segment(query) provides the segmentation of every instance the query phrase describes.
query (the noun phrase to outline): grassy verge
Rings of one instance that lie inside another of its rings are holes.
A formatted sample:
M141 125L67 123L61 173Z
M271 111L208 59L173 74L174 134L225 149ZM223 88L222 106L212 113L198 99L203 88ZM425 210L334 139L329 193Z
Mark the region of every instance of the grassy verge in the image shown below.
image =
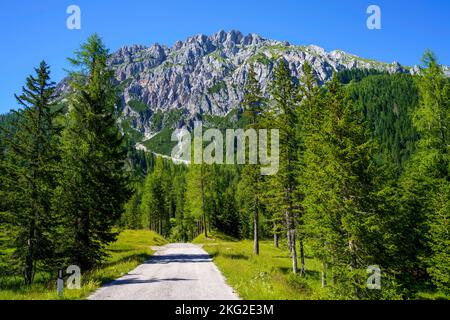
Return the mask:
M63 299L85 299L102 285L107 283L122 276L147 260L153 253L149 246L159 246L167 243L165 239L153 232L149 231L123 231L119 236L117 241L108 247L109 257L102 267L82 275L82 288L79 290L65 290ZM0 300L46 300L59 299L56 293L56 281L50 279L50 275L44 274L37 274L34 285L27 287L23 285L23 281L20 277L15 278L3 279L0 294Z
M195 239L192 243L202 244L204 249L213 257L215 263L227 279L228 284L233 287L243 300L308 300L333 299L330 290L321 288L321 271L319 262L308 256L308 248L306 248L306 265L307 273L304 278L291 273L291 259L286 247L275 248L272 241L261 241L260 248L260 256L254 256L253 251L253 241L246 240L240 241L217 233L207 238L202 235ZM424 300L448 300L449 296L430 287L419 290L413 299Z
M253 241L236 241L230 238L219 235L214 235L209 239L205 239L203 235L193 241L198 244L204 244L204 249L213 257L214 261L226 278L228 282L238 293L242 299L249 300L290 300L323 299L327 297L327 291L321 288L319 264L316 260L306 257L307 275L303 278L291 273L291 259L286 248L275 248L272 241L262 241L260 247L260 256L254 256L253 251Z

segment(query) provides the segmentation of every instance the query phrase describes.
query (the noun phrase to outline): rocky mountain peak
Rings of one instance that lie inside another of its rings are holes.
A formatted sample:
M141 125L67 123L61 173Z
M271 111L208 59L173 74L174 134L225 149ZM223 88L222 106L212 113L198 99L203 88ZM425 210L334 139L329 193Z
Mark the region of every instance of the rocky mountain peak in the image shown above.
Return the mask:
M192 36L183 41L178 41L170 48L164 45L154 44L149 47L141 45L126 46L111 55L109 63L114 70L116 79L123 91L122 98L123 118L128 120L133 128L151 138L161 128L155 124L156 118L173 113L182 114L183 122L189 122L201 115L207 114L219 116L224 116L240 105L243 99L242 89L247 79L249 66L253 65L264 92L268 94L267 88L273 76L273 69L279 59L285 59L294 77L301 77L304 63L310 63L320 84L327 82L332 76L333 72L351 68L374 69L393 73L400 72L418 73L420 69L403 67L398 61L391 64L366 59L338 50L327 52L322 48L314 45L298 46L288 42L266 39L256 34L243 35L240 31L235 30L227 31L221 30L209 36L202 34ZM445 72L450 73L448 67Z

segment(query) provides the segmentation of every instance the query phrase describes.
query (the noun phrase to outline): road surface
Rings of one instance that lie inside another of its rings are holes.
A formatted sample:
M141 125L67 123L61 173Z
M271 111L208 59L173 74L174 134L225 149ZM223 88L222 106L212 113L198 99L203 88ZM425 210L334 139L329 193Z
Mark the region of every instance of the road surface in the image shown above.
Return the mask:
M99 289L88 299L93 300L235 300L240 299L226 283L224 278L213 262L210 256L199 246L191 244L170 244L158 249L151 259L126 275Z

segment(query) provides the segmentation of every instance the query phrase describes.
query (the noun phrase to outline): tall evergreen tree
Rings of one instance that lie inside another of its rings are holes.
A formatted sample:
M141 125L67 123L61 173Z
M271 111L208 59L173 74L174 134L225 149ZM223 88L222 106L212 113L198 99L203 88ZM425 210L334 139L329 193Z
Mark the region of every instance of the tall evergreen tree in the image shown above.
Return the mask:
M260 218L262 202L262 183L261 168L259 164L245 164L241 177L243 186L242 191L250 197L245 205L246 209L253 218L253 228L254 250L254 255L259 255L259 243L260 235L259 231L260 225ZM261 120L263 109L263 98L260 86L257 80L253 64L249 68L249 72L247 82L244 91L244 99L243 103L244 111L244 117L247 124L246 129L250 130L254 130L258 133L261 128ZM248 149L246 153L250 153Z
M144 227L148 228L162 235L167 236L169 231L168 228L169 227L168 223L170 219L170 212L169 208L170 194L166 187L168 183L167 169L165 168L163 158L157 158L155 167L153 172L149 173L145 181L143 188L142 202L141 203L140 210L143 217L143 223Z
M61 211L67 216L68 239L68 254L72 261L84 270L90 269L101 261L105 255L104 247L116 239L117 233L111 229L118 220L130 195L129 180L129 173L125 171L126 155L123 138L116 121L115 106L118 99L113 84L113 72L107 68L108 51L99 36L95 34L89 38L69 61L77 70L70 73L72 92L69 98L69 107L68 124L63 133L63 173L61 178L60 199Z
M307 233L304 221L304 208L302 204L304 197L304 190L306 165L305 156L306 149L305 142L307 136L311 135L320 128L321 109L322 107L321 103L322 91L317 82L312 67L307 61L303 66L303 75L300 79L299 92L299 98L300 104L296 110L297 116L296 134L295 138L297 142L297 155L298 161L296 167L297 172L296 176L297 182L296 199L296 203L298 215L298 221L297 230L299 241L301 267L300 272L301 276L306 274L304 241Z
M205 237L208 238L208 219L206 209L207 167L203 164L192 164L189 168L186 178L186 183L185 206L186 212L197 224L197 235L204 233Z
M292 268L294 273L298 272L297 261L296 236L296 219L298 215L298 207L295 200L298 199L297 190L298 142L296 138L296 134L298 118L297 108L298 104L298 92L289 70L288 66L284 60L280 61L274 72L274 79L272 85L273 109L277 115L275 125L280 131L280 162L278 174L271 178L272 188L277 188L281 192L275 194L278 207L284 214L287 232L288 246L291 253L292 261Z
M413 124L420 136L417 146L417 150L407 167L406 172L402 180L402 184L411 218L415 220L416 239L417 243L416 247L419 258L418 268L424 265L428 266L427 270L435 285L442 290L448 290L450 286L450 225L449 221L450 217L450 117L450 83L445 77L435 55L428 50L423 57L424 68L417 82L420 94L419 106L413 114Z
M361 289L364 283L365 269L368 265L375 264L371 259L369 244L373 239L369 230L374 227L373 222L378 218L373 208L373 182L374 170L373 163L374 147L362 118L362 113L359 114L345 96L344 91L335 76L332 81L327 87L328 91L323 111L323 119L321 128L312 135L307 138L307 151L305 160L308 164L304 182L308 184L305 194L304 206L307 210L309 226L313 233L312 238L316 256L322 260L325 273L327 265L331 267L333 275L333 288L337 290L339 296L350 298L361 297Z
M15 240L15 254L27 285L32 283L37 269L55 259L56 239L56 225L57 217L52 209L52 203L55 187L55 180L59 158L58 134L59 128L54 121L59 114L59 109L52 104L52 98L55 88L54 84L50 79L50 68L45 62L41 62L40 67L35 69L36 76L30 75L27 79L26 86L22 88L23 93L15 98L23 108L17 113L17 121L15 133L6 140L6 147L7 153L2 163L3 170L2 177L2 193L6 203L6 212L4 217L11 228L12 236Z
M125 210L122 216L121 222L121 226L130 229L137 230L143 228L141 215L140 206L142 199L142 191L139 184L137 184L134 190L135 190L133 195L129 201L125 206Z

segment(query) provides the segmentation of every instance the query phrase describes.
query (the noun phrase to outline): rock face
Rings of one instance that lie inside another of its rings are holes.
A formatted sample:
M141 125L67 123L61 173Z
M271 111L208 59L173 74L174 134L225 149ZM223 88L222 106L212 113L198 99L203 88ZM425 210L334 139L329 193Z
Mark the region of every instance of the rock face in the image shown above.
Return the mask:
M307 61L311 64L319 82L323 84L330 79L334 71L356 68L371 68L392 72L402 72L417 73L419 68L405 68L396 62L388 64L361 58L339 50L328 52L318 46L294 46L287 42L264 39L256 34L244 35L238 31L220 31L210 36L197 35L175 43L171 48L157 44L147 47L139 45L122 48L112 55L109 62L115 73L116 80L123 91L122 104L124 119L130 120L131 127L150 137L160 130L151 124L156 113L166 114L174 110L182 111L184 120L190 121L202 114L224 116L239 105L243 98L243 90L250 64L254 65L256 73L264 92L267 92L267 86L272 78L275 62L279 59L285 59L295 77L301 76L303 64Z

